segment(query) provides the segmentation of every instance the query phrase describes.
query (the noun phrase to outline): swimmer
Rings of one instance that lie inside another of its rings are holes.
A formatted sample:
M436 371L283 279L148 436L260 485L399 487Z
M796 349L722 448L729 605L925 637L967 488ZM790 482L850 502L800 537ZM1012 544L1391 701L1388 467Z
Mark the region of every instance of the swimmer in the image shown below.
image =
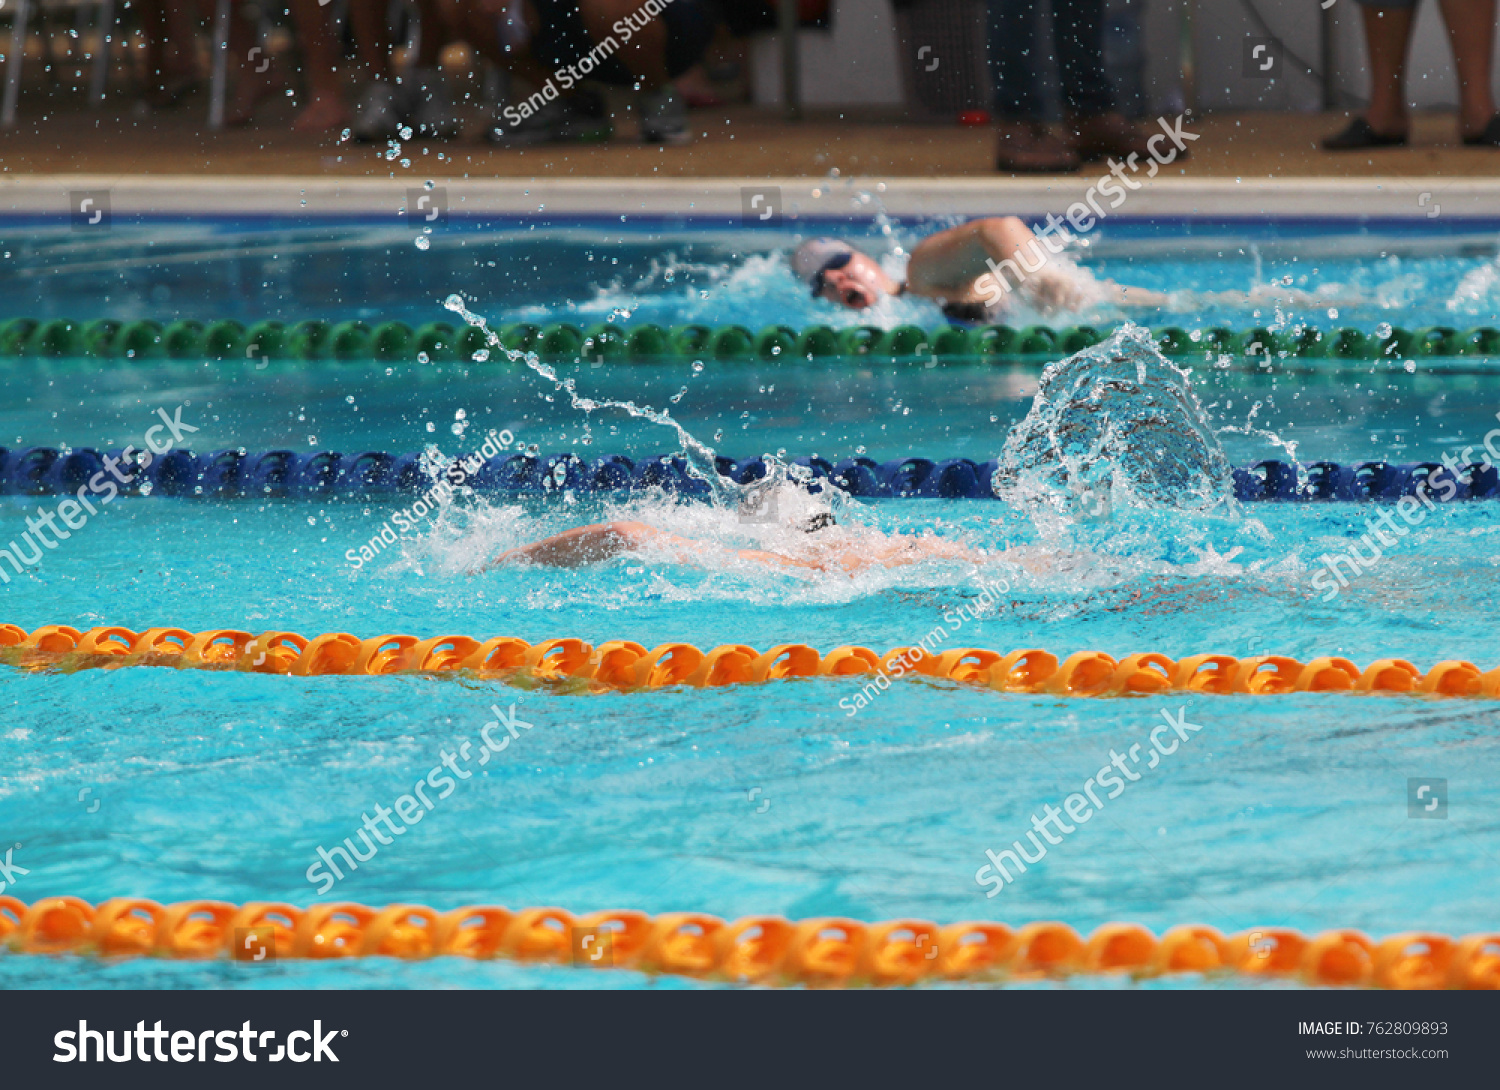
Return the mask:
M1161 306L1167 302L1167 295L1096 279L1062 255L1066 232L1059 241L1049 237L1064 221L1053 215L1040 237L1016 216L982 218L923 238L909 256L906 282L896 282L874 259L842 240L819 238L806 241L790 256L793 270L811 289L814 296L856 310L868 309L887 296L913 295L933 300L953 322L993 323L1014 307L1016 295L1044 314L1104 303L1120 306Z
M805 546L793 554L751 549L736 550L674 535L637 521L619 521L576 528L503 553L479 570L520 562L563 568L576 568L598 563L619 555L647 550L664 552L680 563L703 565L731 557L776 567L843 572L850 575L872 567L897 567L935 558L983 562L991 557L938 537L883 533L866 529L855 535L838 526L832 513L822 512L788 526L806 533Z
M1289 278L1243 291L1165 293L1096 279L1088 270L1077 267L1063 251L1069 235L1061 226L1065 221L1053 214L1039 235L1015 216L983 218L923 238L910 254L904 283L891 278L876 260L843 240L821 237L804 241L789 258L794 273L811 288L813 296L853 310L868 309L887 297L916 296L934 301L951 321L968 324L1000 324L1020 299L1044 315L1105 305L1121 308L1193 310L1208 306L1277 305L1315 307L1360 305L1364 300L1291 289Z

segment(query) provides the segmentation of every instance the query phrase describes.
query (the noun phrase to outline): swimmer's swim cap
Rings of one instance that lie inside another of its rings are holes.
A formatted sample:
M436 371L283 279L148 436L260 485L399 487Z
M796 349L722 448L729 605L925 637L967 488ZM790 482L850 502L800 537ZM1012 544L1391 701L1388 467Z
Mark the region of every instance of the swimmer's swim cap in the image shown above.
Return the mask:
M805 241L794 251L789 260L795 275L811 287L815 295L819 293L823 271L846 264L851 256L857 252L854 247L840 240L824 237Z

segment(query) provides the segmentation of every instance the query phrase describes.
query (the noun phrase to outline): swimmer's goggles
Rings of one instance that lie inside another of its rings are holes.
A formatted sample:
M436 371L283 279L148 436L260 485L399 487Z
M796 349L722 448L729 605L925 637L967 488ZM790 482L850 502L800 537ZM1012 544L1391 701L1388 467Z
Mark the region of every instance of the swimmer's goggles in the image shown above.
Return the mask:
M825 262L814 275L810 282L813 298L820 298L825 285L825 272L843 268L850 262L854 252L847 250L831 257Z

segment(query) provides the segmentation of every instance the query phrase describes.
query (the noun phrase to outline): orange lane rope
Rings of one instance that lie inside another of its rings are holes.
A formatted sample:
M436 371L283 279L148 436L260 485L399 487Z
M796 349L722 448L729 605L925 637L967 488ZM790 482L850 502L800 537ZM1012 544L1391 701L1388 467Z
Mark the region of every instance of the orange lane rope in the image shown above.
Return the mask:
M611 641L595 646L577 638L559 638L531 644L519 638L497 637L482 641L453 634L428 639L390 633L364 639L345 633L327 633L308 639L293 632L214 630L195 633L179 628L154 628L138 633L122 627L98 627L83 632L65 625L47 625L28 633L15 625L0 625L0 661L27 670L106 668L147 665L298 675L470 672L485 677L580 683L587 691L758 683L791 677L872 675L865 687L905 675L947 679L1006 692L1085 696L1143 695L1168 691L1264 695L1303 692L1352 691L1500 698L1500 667L1486 672L1469 661L1445 660L1424 673L1406 659L1384 658L1362 669L1346 657L1319 657L1304 663L1285 656L1265 655L1242 659L1220 654L1196 654L1178 660L1152 651L1117 659L1104 652L1080 651L1063 660L1042 649L1022 649L1005 654L980 648L954 648L930 654L921 647L896 647L881 655L865 647L841 646L823 656L811 645L781 644L762 652L743 644L725 644L705 652L688 643L663 643L651 649L631 640Z
M1229 936L1202 924L1174 927L1159 937L1136 923L1106 923L1087 938L1061 922L1035 922L1016 929L992 921L941 925L912 918L870 923L840 918L817 918L795 922L774 916L752 916L729 922L704 913L674 912L653 917L635 910L600 911L577 917L562 909L467 906L444 912L405 903L377 909L354 903L325 903L303 909L283 903L194 900L166 906L144 898L114 898L94 906L74 896L48 897L31 905L0 895L0 945L22 954L81 954L251 961L382 956L405 959L455 956L619 968L770 985L885 986L948 979L995 980L1117 973L1144 977L1176 973L1227 973L1294 978L1311 985L1420 989L1500 989L1500 932L1457 938L1426 932L1401 933L1376 942L1354 929L1338 929L1308 937L1288 928L1264 927Z

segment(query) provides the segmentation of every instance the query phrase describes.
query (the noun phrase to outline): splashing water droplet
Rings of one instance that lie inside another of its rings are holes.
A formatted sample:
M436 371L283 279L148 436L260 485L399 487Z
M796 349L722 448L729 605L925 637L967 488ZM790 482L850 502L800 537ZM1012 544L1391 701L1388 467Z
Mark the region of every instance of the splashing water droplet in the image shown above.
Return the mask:
M430 363L430 358L425 351L420 351L417 356L418 362L424 364Z
M414 245L421 250L428 250L430 246L430 239L424 235L415 238Z
M1327 315L1330 320L1337 320L1339 313L1338 308L1330 307L1327 311Z
M433 190L435 187L434 181L429 179L424 182L424 188L429 191Z
M1386 339L1390 337L1393 331L1392 327L1389 323L1381 322L1376 326L1375 331L1376 335L1381 339Z
M1202 510L1227 500L1233 476L1230 465L1191 386L1189 375L1158 352L1148 331L1128 323L1105 342L1047 367L1041 378L1037 396L1025 419L1010 432L992 482L995 491L1012 504L1049 506L1060 513L1096 517L1107 514L1113 496L1132 504Z
M472 354L471 359L476 362L486 362L490 357L490 352L486 349L479 349Z

